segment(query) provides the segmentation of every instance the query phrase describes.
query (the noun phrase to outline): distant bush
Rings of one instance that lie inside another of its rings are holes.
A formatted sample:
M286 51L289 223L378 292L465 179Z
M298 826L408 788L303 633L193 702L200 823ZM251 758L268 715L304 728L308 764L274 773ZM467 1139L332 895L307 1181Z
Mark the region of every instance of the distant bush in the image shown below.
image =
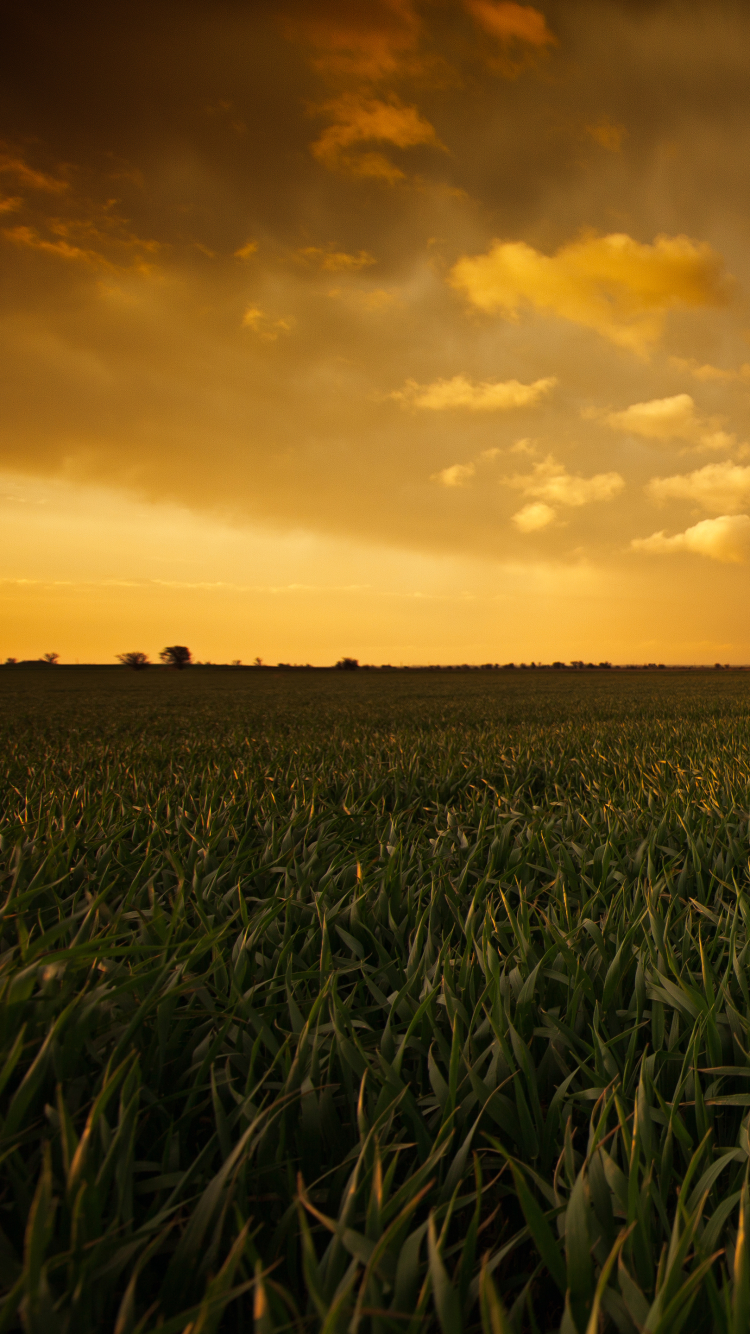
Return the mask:
M182 670L192 664L192 655L190 649L184 646L174 645L176 646L170 646L161 651L159 656L162 662L169 667L178 670Z
M132 651L117 655L117 660L130 669L136 671L143 670L151 664L148 655L140 651Z

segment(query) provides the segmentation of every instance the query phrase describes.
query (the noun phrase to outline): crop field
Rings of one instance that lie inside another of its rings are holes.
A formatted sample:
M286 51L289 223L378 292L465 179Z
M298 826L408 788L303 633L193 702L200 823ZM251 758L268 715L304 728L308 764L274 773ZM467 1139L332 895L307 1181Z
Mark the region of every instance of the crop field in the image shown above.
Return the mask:
M197 1334L282 1331L373 1334L639 1331L744 1334L750 1329L750 673L315 673L18 669L0 671L0 1329L43 1334Z

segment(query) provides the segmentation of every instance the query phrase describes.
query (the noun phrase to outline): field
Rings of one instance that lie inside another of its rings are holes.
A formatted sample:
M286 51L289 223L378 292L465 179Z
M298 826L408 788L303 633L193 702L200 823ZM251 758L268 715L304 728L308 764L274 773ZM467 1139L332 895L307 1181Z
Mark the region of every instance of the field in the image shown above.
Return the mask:
M0 985L0 1329L45 1334L316 1331L575 1332L746 1332L750 1326L750 972L750 673L432 673L120 672L61 669L0 671Z

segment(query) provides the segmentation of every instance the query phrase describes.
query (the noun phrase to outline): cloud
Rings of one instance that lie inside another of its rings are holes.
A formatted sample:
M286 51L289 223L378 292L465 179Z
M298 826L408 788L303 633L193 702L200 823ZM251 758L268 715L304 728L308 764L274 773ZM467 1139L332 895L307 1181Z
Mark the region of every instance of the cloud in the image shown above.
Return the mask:
M403 104L394 94L388 101L350 93L324 104L320 109L334 117L334 121L310 147L315 158L330 170L344 171L350 174L381 179L391 183L404 178L405 173L379 152L348 152L352 147L366 143L388 143L402 149L425 145L441 147L433 126L422 117L415 106Z
M665 441L679 439L708 448L728 448L735 442L735 437L719 429L717 420L704 417L696 411L694 400L687 392L664 398L637 403L622 411L606 413L604 420L614 429L647 438Z
M671 499L681 499L691 501L710 511L725 515L741 511L750 501L750 468L727 462L708 465L689 474L652 479L647 485L646 490L651 499L661 502Z
M249 239L245 244L234 252L234 257L242 259L247 259L257 252L258 248L258 242Z
M705 306L722 304L728 295L720 257L706 243L695 243L684 236L658 236L652 245L639 243L624 233L590 237L562 246L553 256L547 256L525 243L494 241L487 254L459 258L449 276L450 285L465 294L473 305L487 313L497 311L510 319L517 318L519 308L525 304L595 330L616 344L642 354L660 336L666 311L673 306Z
M631 541L631 549L650 554L670 554L684 551L705 556L723 563L744 563L750 553L750 517L745 514L733 515L723 515L714 519L706 519L678 534L668 537L663 530L643 539L636 538Z
M377 262L375 256L364 250L360 250L357 255L344 252L326 250L319 247L309 246L298 251L301 258L318 264L321 269L330 272L356 272Z
M34 228L24 225L20 225L14 228L4 230L3 235L14 244L48 253L69 261L76 261L109 267L109 262L99 253L92 249L85 249L71 244L64 239L53 241L43 238Z
M540 379L530 384L524 384L514 379L503 382L473 382L462 375L458 375L449 380L441 379L427 385L419 385L415 380L407 380L404 389L393 393L392 397L418 408L436 410L463 408L473 411L489 411L506 410L533 405L558 383L555 377Z
M502 479L505 485L521 490L525 495L537 498L512 516L512 520L523 533L536 531L549 525L557 515L556 507L579 507L593 502L611 500L625 485L623 478L617 473L598 474L588 478L572 475L550 455L543 461L535 464L532 473Z
M556 511L546 503L540 502L532 502L513 515L512 520L521 532L527 533L539 530L549 525L556 516Z
M58 179L31 167L20 158L0 153L0 174L7 174L12 176L23 185L34 190L57 194L63 193L69 189L69 183L65 180Z
M354 75L368 79L377 80L411 68L419 63L411 54L418 43L421 27L412 0L368 0L368 5L362 5L360 0L340 0L336 5L328 4L316 15L308 0L297 6L307 12L287 14L284 26L289 38L301 40L314 48L316 52L312 62L315 68L327 75Z
M453 488L466 486L475 473L475 463L457 464L448 467L433 475L431 479L446 487Z
M111 206L115 201L110 200L102 205L87 205L87 211L71 218L45 217L42 221L43 230L36 226L25 224L4 230L3 236L13 244L52 255L62 259L107 268L135 268L143 273L150 272L151 264L144 256L153 256L160 248L160 242L139 236L130 230L128 220L115 213Z
M388 308L398 301L396 293L383 289L375 289L362 295L359 303L366 309L372 311L383 310Z
M532 473L504 479L505 484L551 504L578 507L592 502L609 500L622 490L625 484L623 478L616 472L603 473L587 478L570 474L563 464L557 463L550 454L545 460L534 465Z
M242 326L250 329L261 337L265 341L276 341L281 332L287 333L293 328L293 321L289 319L274 319L257 306L249 306L244 313L242 321Z
M514 3L510 0L465 0L466 8L476 21L489 35L497 37L504 42L517 41L538 48L556 44L556 39L547 26L545 16L535 8Z
M595 123L585 127L586 133L601 147L610 152L620 152L623 140L627 135L627 129L622 125L612 123L606 116Z
M747 381L750 377L750 363L745 363L735 370L716 367L710 364L700 364L694 359L683 358L675 356L669 356L670 363L678 369L688 372L695 378L702 382L720 382Z

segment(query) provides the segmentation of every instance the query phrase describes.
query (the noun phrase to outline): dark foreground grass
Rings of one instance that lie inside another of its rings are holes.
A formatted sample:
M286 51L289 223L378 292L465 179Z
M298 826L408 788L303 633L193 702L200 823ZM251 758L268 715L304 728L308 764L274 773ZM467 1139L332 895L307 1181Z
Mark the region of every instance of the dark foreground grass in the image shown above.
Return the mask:
M750 1326L749 1154L750 1056L749 940L750 677L743 675L413 675L23 671L0 672L2 795L0 871L0 1330L183 1334L216 1331L463 1331L679 1331L747 1331Z

